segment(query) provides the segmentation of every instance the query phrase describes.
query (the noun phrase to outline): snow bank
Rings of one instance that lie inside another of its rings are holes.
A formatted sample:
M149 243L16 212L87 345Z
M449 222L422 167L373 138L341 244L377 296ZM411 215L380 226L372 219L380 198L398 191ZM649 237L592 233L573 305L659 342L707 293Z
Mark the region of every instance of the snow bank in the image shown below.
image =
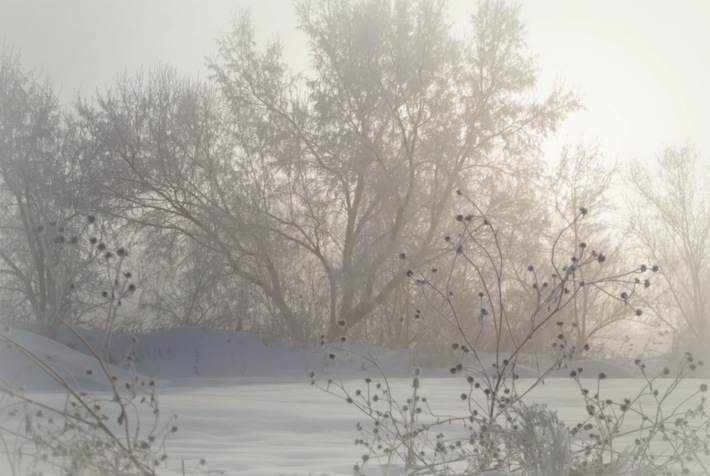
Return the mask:
M34 333L10 328L10 331L4 334L52 368L56 373L57 378L52 377L38 367L37 363L33 362L32 357L15 347L0 343L0 378L5 384L32 392L55 391L63 388L58 379L63 379L76 390L83 391L106 390L110 388L108 381L100 365L95 358L71 349L60 343ZM108 365L110 373L123 380L130 380L130 372L112 365Z

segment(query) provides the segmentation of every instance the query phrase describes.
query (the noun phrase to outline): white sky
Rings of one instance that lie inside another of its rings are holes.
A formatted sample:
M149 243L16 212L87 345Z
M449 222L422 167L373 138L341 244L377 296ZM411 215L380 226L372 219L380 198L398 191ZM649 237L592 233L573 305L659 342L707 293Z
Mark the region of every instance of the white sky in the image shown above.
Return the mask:
M527 19L530 49L538 55L543 84L548 86L558 77L584 94L586 110L573 116L561 130L556 141L599 141L609 158L625 160L636 157L649 160L662 145L680 142L689 138L700 147L704 156L710 152L710 0L523 0L523 16ZM271 38L281 33L286 43L286 55L303 65L307 54L302 35L294 30L293 6L286 0L0 0L0 39L20 50L26 68L44 71L62 91L62 98L69 101L79 89L86 96L112 82L117 73L134 71L160 63L175 65L181 73L207 77L203 58L216 52L215 39L228 28L232 13L249 6L261 38ZM450 0L454 18L465 18L476 3L470 0Z

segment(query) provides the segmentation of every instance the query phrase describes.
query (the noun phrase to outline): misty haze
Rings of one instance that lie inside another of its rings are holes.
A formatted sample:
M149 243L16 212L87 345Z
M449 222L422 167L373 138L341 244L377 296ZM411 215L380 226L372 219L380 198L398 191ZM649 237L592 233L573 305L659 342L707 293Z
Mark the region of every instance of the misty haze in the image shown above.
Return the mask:
M76 475L569 475L710 474L710 416L706 413L710 328L710 164L709 156L710 2L629 2L376 0L53 1L0 2L0 473Z

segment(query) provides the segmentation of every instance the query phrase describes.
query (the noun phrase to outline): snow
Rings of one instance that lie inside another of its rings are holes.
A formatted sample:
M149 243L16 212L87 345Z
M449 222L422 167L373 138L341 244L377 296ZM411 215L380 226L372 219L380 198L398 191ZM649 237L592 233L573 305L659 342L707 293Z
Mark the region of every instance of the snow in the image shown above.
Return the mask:
M351 344L332 361L328 356L330 349L308 349L287 340L233 331L184 328L140 335L134 344L133 336L116 334L111 337L110 360L120 366L132 346L136 369L142 376L156 381L162 416L177 414L179 430L167 438L168 459L159 469L159 474L268 475L351 475L363 452L353 441L360 436L355 427L357 422L368 421L355 408L311 385L309 373L316 369L319 383L328 378L341 379L349 389L363 388L366 376L378 381L383 379L373 361L363 361L358 354L378 361L395 395L411 395L412 357L408 352L377 349ZM45 358L78 389L101 393L108 389L101 379L101 369L95 360L86 354L80 340L65 331L58 337L66 346L29 332L12 329L9 333L15 341ZM64 396L57 384L14 348L0 348L0 378L16 387L21 386L35 398L61 406ZM570 368L562 368L530 394L529 402L546 403L566 423L573 424L585 416L584 404L575 381L569 377ZM423 368L420 393L441 411L463 413L466 407L459 397L466 385L461 375L451 376L447 368ZM589 360L573 364L584 368L584 384L596 389L598 373L604 372L609 379L600 382L603 392L612 398L636 395L644 380L632 378L633 370L609 362ZM369 461L366 474L404 474L403 469L387 468L386 461ZM678 401L697 390L701 381L690 379L681 383L676 393ZM111 365L110 371L122 381L131 378L130 371ZM103 335L87 331L82 334L94 346L100 347ZM0 455L0 474L11 474L6 458ZM533 375L533 366L521 366L523 377ZM522 377L520 387L533 381Z

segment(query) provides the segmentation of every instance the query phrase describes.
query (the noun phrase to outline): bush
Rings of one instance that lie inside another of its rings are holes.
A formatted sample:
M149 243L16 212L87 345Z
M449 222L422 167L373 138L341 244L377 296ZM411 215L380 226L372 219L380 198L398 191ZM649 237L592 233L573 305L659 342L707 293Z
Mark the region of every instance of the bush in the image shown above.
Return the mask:
M529 264L526 306L521 312L519 290L510 284L510 269L515 269L499 240L497 231L481 209L469 200L475 213L456 217L462 231L445 239L450 248L448 271L437 285L414 263L407 275L424 294L436 319L423 324L454 352L450 374L460 376L463 384L460 397L468 409L456 415L439 412L420 392L422 377L417 369L411 383L411 395L401 399L373 357L365 353L361 356L380 372L379 377L365 380L365 389L350 390L342 380L319 381L312 373L312 384L356 407L373 424L357 426L362 436L355 441L368 451L356 466L358 474L374 459L385 465L403 465L409 474L477 474L488 471L537 475L557 474L582 475L663 474L677 469L687 473L691 461L707 471L699 455L707 453L709 421L702 397L688 409L683 408L707 388L703 384L696 394L670 405L673 392L697 365L689 355L673 379L666 381L668 373L646 378L646 386L635 396L618 401L603 396L601 382L607 377L603 374L592 376L598 385L595 392L586 388L582 367L569 371L579 386L588 419L568 428L551 408L529 403L531 391L542 384L551 373L563 368L585 350L569 345L572 328L557 318L585 286L626 304L635 315L642 311L631 306L636 292L649 286L649 276L659 268L643 265L620 274L587 273L598 277L593 281L583 281L584 268L603 267L607 256L580 242L573 257L561 258L557 250L561 239L588 211L582 207L572 223L553 240L549 272L541 272ZM537 374L522 384L519 365L524 352L531 352ZM473 293L477 308L460 308L459 292ZM634 413L642 423L635 426L624 423ZM513 295L516 300L517 317L511 315ZM462 284L455 281L466 276L475 276ZM547 351L540 352L540 344L547 344ZM660 380L669 384L661 391ZM665 449L656 448L659 441Z
M596 375L596 388L590 390L580 378L582 372L574 371L572 377L578 385L585 404L588 417L571 428L570 433L581 457L579 466L589 474L590 468L606 468L605 474L668 474L678 469L683 474L691 474L690 463L699 466L706 475L710 468L703 461L703 456L710 455L710 420L705 409L707 385L703 383L690 395L683 395L681 402L677 402L677 390L680 383L691 375L704 362L696 362L692 355L687 354L681 361L673 378L668 378L671 370L666 367L656 375L650 376L646 373L645 365L640 359L636 361L642 375L643 386L637 394L619 399L606 398L601 388L605 374ZM622 438L633 439L633 444L618 444ZM626 420L634 420L625 426Z
M154 381L145 381L136 373L132 351L127 352L122 363L127 370L119 373L102 355L108 352L111 327L123 301L134 291L135 287L130 281L131 275L121 270L126 251L120 247L116 252L107 251L105 247L97 258L105 261L109 285L102 295L106 326L104 342L101 349L94 348L71 323L58 314L54 317L89 351L92 362L91 368L86 368L83 375L68 374L51 356L42 352L7 326L0 333L0 343L22 355L30 366L59 387L65 396L57 401L52 395L28 391L10 381L0 380L0 452L4 453L14 474L36 474L48 469L63 475L153 475L158 464L166 458L165 441L168 435L176 430L175 416L165 419L161 416ZM106 391L89 391L79 383L88 379L102 385Z

